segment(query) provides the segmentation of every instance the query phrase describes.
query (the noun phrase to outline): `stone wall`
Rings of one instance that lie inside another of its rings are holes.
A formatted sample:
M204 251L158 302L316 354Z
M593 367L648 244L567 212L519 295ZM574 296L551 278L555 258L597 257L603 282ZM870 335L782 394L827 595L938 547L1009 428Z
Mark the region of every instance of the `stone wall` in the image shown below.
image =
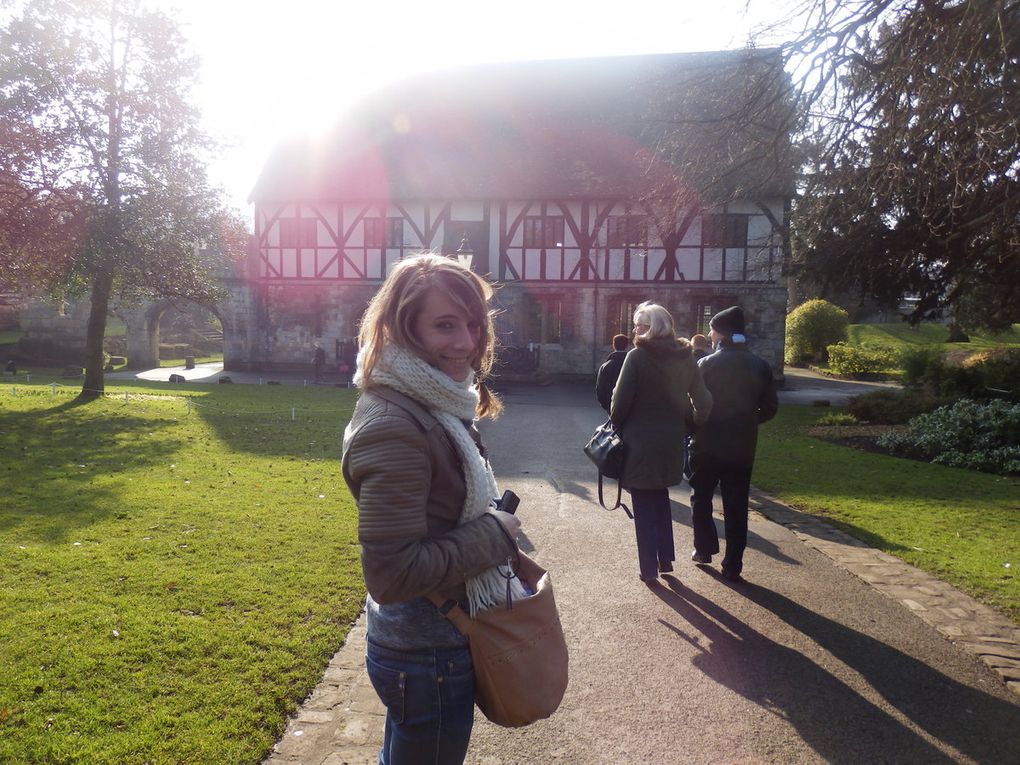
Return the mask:
M631 309L647 299L663 304L675 318L678 335L689 337L698 331L703 315L738 303L745 311L750 348L770 362L778 379L782 377L787 290L784 284L655 284L606 286L517 282L504 284L496 290L497 332L502 345L521 348L539 347L539 369L549 374L593 374L611 350L610 340L618 332L630 334ZM316 342L325 349L329 365L335 364L357 334L359 321L378 284L320 285L281 285L226 279L226 297L210 309L222 320L224 335L224 365L227 370L310 370ZM52 304L35 304L22 313L22 324L28 338L44 339L83 352L88 303L81 300L61 316ZM132 366L158 364L154 330L165 304L149 303L125 314L129 335L129 360Z

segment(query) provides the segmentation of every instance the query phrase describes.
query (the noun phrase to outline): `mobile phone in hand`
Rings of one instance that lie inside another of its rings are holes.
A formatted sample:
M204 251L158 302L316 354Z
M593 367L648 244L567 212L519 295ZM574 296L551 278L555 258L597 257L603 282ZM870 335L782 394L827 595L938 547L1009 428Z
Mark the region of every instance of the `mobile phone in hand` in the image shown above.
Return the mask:
M503 494L500 500L499 509L504 512L514 514L516 511L520 502L520 498L512 490L506 490Z

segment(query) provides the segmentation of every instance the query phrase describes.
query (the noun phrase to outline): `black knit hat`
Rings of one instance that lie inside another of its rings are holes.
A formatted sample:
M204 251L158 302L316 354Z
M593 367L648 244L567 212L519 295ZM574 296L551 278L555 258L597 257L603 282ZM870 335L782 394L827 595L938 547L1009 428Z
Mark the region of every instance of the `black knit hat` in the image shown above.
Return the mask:
M745 331L745 323L743 311L739 306L732 306L721 311L711 318L710 323L710 327L721 334L732 336L734 334L743 334Z

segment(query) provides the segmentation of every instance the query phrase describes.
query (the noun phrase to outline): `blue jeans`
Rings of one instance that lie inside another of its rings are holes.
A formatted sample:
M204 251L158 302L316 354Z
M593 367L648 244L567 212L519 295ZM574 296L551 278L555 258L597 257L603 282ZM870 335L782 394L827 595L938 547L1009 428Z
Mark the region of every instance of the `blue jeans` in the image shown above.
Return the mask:
M427 650L418 652L392 650L368 641L366 663L369 677L377 694L387 709L383 747L379 755L379 765L461 765L465 758L474 719L474 674L469 648Z
M672 563L675 559L675 553L671 511L668 488L660 489L629 489L632 499L640 575L646 579L654 579L658 574L658 564Z

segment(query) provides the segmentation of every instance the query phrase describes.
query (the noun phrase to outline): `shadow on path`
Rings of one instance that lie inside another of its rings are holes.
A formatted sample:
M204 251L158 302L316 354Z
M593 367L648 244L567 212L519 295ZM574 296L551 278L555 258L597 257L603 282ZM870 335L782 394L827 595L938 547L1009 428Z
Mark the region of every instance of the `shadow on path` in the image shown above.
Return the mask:
M956 760L935 746L928 736L946 742L981 762L1002 762L1005 744L988 737L987 730L1001 730L1005 741L1012 740L1018 721L1018 708L960 684L898 650L820 616L807 613L786 598L753 585L740 585L738 590L764 606L774 605L776 613L817 641L856 669L927 735L923 735L871 701L800 652L769 639L716 604L682 586L674 577L665 577L668 588L657 586L651 590L693 628L693 633L660 619L661 623L701 652L693 660L694 665L714 680L788 722L804 742L828 763L873 762L878 751L886 762L950 763ZM979 731L973 723L982 718Z
M1016 732L1020 727L1020 707L960 683L910 655L874 638L812 611L781 594L752 583L742 583L738 588L740 593L756 604L770 611L861 674L880 695L926 732L980 761L1004 761L1011 756L1020 760ZM998 746L988 737L988 730L1000 730L1007 739ZM1009 756L1001 744L1012 746L1014 754ZM974 725L980 719L981 726Z

